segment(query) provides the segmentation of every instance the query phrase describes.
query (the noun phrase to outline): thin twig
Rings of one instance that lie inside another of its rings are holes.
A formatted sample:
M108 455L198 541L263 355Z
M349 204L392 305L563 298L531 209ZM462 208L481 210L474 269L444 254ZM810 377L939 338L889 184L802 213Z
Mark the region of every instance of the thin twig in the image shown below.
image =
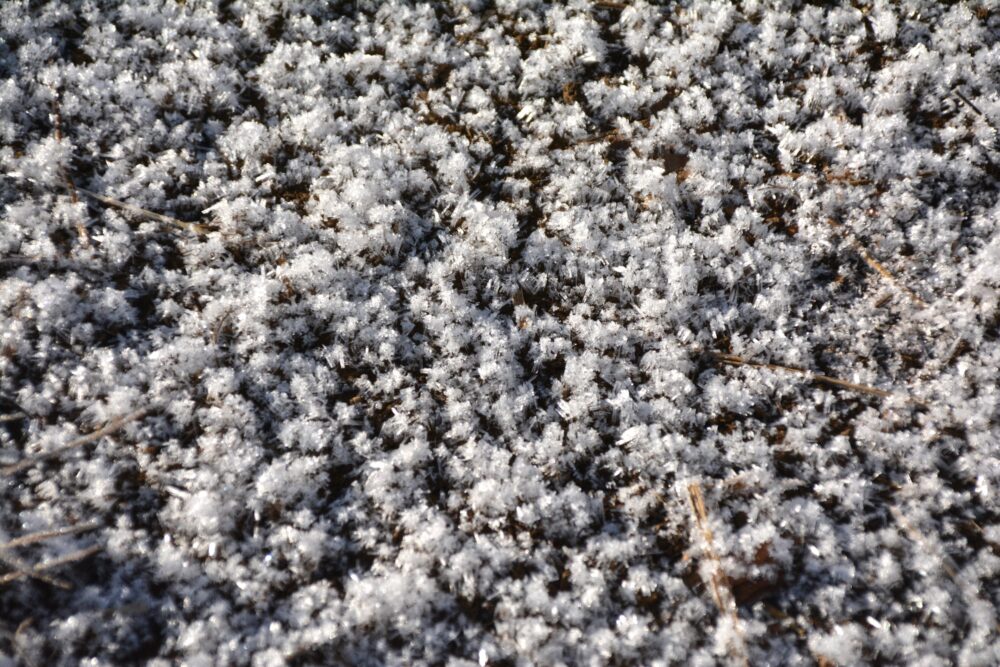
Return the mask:
M979 599L979 593L977 587L969 584L961 575L958 567L954 560L941 548L939 544L933 543L919 530L911 523L898 505L892 503L889 507L890 512L905 534L919 547L926 553L937 559L945 573L956 587L965 600L966 606ZM1000 633L1000 621L996 621L995 628Z
M184 221L173 217L158 213L149 210L75 185L74 191L85 195L105 204L148 219L174 226L199 234L205 234L212 230L210 226L198 223ZM68 191L69 187L64 184L43 183L19 173L0 174L0 175L9 178L26 180L45 187L50 187L54 186Z
M898 505L893 504L888 507L896 521L910 539L927 553L938 558L944 571L953 582L960 588L964 588L959 578L957 567L953 560L939 549L929 543L922 533L911 524Z
M39 531L13 539L3 544L0 544L0 551L8 550L25 546L52 539L58 537L92 531L100 527L98 523L87 523L78 525L45 531Z
M213 346L217 346L222 333L223 328L231 316L231 312L227 311L221 317L213 330L212 341Z
M740 365L771 370L791 372L806 377L812 381L885 398L893 396L892 392L865 385L850 382L797 367L768 363L752 361L736 355L716 352L709 352L713 357L719 361L733 365Z
M13 475L30 467L41 461L57 457L70 450L82 447L116 431L131 422L143 418L154 409L150 407L145 407L131 413L114 419L100 429L78 438L60 447L28 457L16 463L0 468L0 475Z
M981 110L959 90L956 88L955 93L959 99L978 115L984 118L986 117Z
M53 107L53 121L56 140L61 144L63 140L61 117L58 93L53 90L54 95L52 103ZM79 204L79 197L77 193L77 188L68 170L60 166L60 172L63 179L70 194L73 204ZM90 241L89 234L86 228L82 222L78 220L76 223L77 232L81 242L85 246L90 246Z
M924 308L928 306L927 302L900 281L882 264L872 256L861 242L842 225L831 219L827 222L844 236L854 249L871 268L894 287L903 293L919 307Z
M27 413L21 412L12 413L0 414L0 423L11 422L16 421L20 421L28 417Z
M19 578L27 577L67 590L72 587L69 583L61 579L48 575L43 572L37 572L34 567L25 561L9 553L0 553L0 561L12 568L15 571L2 575L6 577Z
M852 244L857 252L861 255L862 259L875 271L894 286L905 294L915 303L921 308L927 307L928 303L924 300L912 290L900 282L879 262L857 241L853 239Z
M27 576L35 576L47 570L55 568L85 559L101 551L101 547L97 545L72 552L64 556L47 561L37 565L29 571L21 571L8 573L0 577L0 585L8 583ZM65 587L71 587L67 583Z
M741 662L745 665L749 665L749 661L745 641L745 636L741 625L735 600L728 578L724 571L722 563L714 545L714 537L709 524L708 516L701 487L696 481L688 485L689 498L694 516L705 546L705 553L713 565L713 572L710 579L710 585L715 603L721 613L729 616L738 639L737 648Z
M187 222L134 205L83 188L77 187L78 191L104 204L156 221L172 225L200 234L206 234L211 228L199 223Z
M7 265L17 266L18 265L29 265L36 262L46 261L37 256L29 256L16 254L12 254L5 257L0 257L0 267Z
M33 617L26 617L17 627L12 638L13 639L12 644L15 650L29 667L35 667L36 663L29 657L20 645L21 644L20 639L34 621Z

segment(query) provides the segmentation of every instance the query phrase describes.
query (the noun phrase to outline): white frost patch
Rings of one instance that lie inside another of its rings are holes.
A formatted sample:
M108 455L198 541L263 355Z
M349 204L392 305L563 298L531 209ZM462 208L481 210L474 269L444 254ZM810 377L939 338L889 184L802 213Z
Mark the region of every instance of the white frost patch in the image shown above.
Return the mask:
M289 2L45 3L5 0L0 13L0 537L0 663L252 665L759 664L1000 664L997 635L1000 460L1000 143L1000 24L991 2L821 3L704 2ZM692 505L691 480L701 486L705 506Z

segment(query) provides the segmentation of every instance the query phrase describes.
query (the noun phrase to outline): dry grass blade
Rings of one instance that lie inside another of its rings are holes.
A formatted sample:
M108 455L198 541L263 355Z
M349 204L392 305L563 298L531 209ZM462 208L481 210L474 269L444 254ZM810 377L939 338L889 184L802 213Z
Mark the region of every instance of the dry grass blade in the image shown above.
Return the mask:
M938 560L944 572L960 592L967 605L974 601L979 599L979 591L976 586L969 584L961 574L955 561L937 544L932 542L918 529L911 523L898 505L892 503L889 507L890 512L897 523L910 540L919 547L927 554ZM1000 621L996 621L995 628L1000 633Z
M940 549L929 543L922 533L911 524L897 504L889 505L890 512L903 530L910 539L927 553L937 558L941 563L942 569L955 584L964 589L962 582L960 581L957 567L952 559Z
M904 294L920 308L924 308L928 306L927 302L900 281L882 264L869 253L862 243L839 223L833 220L828 220L829 224L840 233L850 243L852 247L872 269L895 288Z
M102 203L148 219L168 224L199 234L207 234L210 228L202 224L183 221L178 219L148 210L83 188L77 186L76 190Z
M55 184L56 186L69 192L73 195L78 194L83 194L99 202L125 211L141 217L173 226L198 234L206 234L212 230L211 226L185 221L149 210L81 187L68 184ZM19 173L8 173L1 176L14 179L23 179L41 185L52 187L53 184L41 184L34 180Z
M29 577L50 585L67 590L71 588L69 582L53 577L42 572L36 571L35 568L25 561L9 553L0 553L0 561L12 569L13 571L3 575L3 578L10 578L11 581L21 578Z
M27 571L24 570L8 573L0 577L0 585L8 583L27 576L35 577L47 570L55 568L85 559L101 551L101 547L97 545L74 551L64 556L47 561L36 566ZM71 587L67 582L60 582L67 588Z
M58 94L54 94L53 103L53 120L56 140L62 144L63 139L62 126ZM60 169L61 174L74 204L78 204L79 200L76 186L72 178L66 169ZM85 246L89 246L90 240L87 230L83 223L78 221L76 224L76 229L81 242Z
M23 412L16 412L14 413L0 414L0 423L19 421L27 418L29 416Z
M956 89L955 93L958 98L978 115L981 117L986 118L982 111L965 95L961 91Z
M38 256L30 256L15 254L11 254L4 257L0 257L0 267L7 266L29 265L38 262L44 262L45 260Z
M116 431L129 423L145 417L153 410L149 407L145 407L130 413L114 419L103 427L86 435L80 437L58 448L32 456L27 457L19 462L0 468L0 474L11 475L22 471L41 461L57 457L70 450L80 448Z
M881 276L902 292L916 304L921 308L927 307L927 302L920 297L912 290L897 280L884 266L868 253L866 249L857 240L852 240L852 245L866 263Z
M724 571L721 560L714 547L714 537L710 527L702 490L699 484L695 482L688 485L688 491L692 509L698 528L705 545L705 553L713 565L713 572L709 582L715 604L721 613L729 616L738 637L737 656L744 665L749 665L744 635L740 621L734 596L727 576Z
M838 387L885 398L893 396L892 392L865 385L850 382L829 376L815 373L805 369L784 365L752 361L736 355L712 352L712 356L721 362L733 365L740 365L771 370L790 372L806 377L812 381L819 383Z
M46 531L39 531L13 539L3 544L0 544L0 551L8 550L25 546L59 537L87 532L97 529L100 525L96 523L88 523Z
M13 646L18 655L28 667L34 667L38 664L23 650L22 644L22 640L26 632L35 620L31 616L23 620L17 627L11 638Z

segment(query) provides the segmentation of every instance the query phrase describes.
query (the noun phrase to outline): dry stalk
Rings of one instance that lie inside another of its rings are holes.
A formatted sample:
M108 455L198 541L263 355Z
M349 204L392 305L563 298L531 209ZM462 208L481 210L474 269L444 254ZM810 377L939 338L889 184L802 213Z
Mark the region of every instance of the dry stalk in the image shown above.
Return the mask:
M924 308L928 306L927 302L899 280L882 264L871 255L860 241L852 233L839 223L831 219L827 222L844 237L868 265L872 269L896 289L904 294L920 308Z
M28 576L35 577L47 570L55 568L85 559L101 551L101 547L96 545L68 553L64 556L47 561L37 565L27 571L23 570L8 573L0 577L0 585L2 585ZM62 582L64 585L59 587L71 588L70 584Z
M49 186L54 185L63 189L85 195L97 201L112 207L117 208L141 217L180 228L198 234L205 234L212 231L212 227L200 223L188 222L169 216L151 211L147 209L77 186L71 187L66 184L42 184L35 180L18 173L0 174L0 175L10 178L27 180L40 185Z
M61 169L63 179L74 204L79 203L78 193L83 193L107 205L122 209L138 215L200 233L206 233L207 228L199 224L182 221L175 218L150 211L76 186L69 172ZM62 144L63 138L61 116L58 98L58 94L53 91L53 120L55 139ZM77 222L77 231L81 241L85 245L89 245L89 235L84 224Z
M9 553L0 553L0 561L14 570L4 575L0 580L0 584L5 583L8 579L12 581L20 578L29 577L37 580L68 591L72 587L68 582L48 575L43 572L38 570L25 561Z
M814 382L838 387L885 398L893 396L892 392L861 384L850 382L829 376L815 373L806 369L796 367L777 364L752 361L736 355L712 352L712 356L721 362L733 365L740 365L771 370L790 372L806 377Z
M56 141L61 144L63 140L62 125L58 94L54 91L53 106L53 122ZM63 168L60 171L68 191L69 191L73 204L79 204L79 199L76 186L67 170ZM77 233L82 245L89 246L90 242L89 234L83 222L77 221L76 226Z
M930 541L911 523L898 505L892 503L889 507L890 512L900 527L910 540L925 552L938 560L944 572L956 587L967 604L980 598L978 588L969 584L960 573L957 564L939 545ZM995 626L996 631L1000 633L1000 621L996 621Z
M77 187L76 190L102 203L151 220L171 225L199 234L205 234L211 229L203 224L184 221L139 207L83 188Z
M942 568L949 578L964 592L965 587L960 578L957 566L953 560L937 546L930 543L921 532L912 525L898 505L892 504L889 508L892 515L909 539L929 554L935 557L940 561Z
M213 346L217 346L221 337L224 328L226 324L231 317L231 312L227 311L219 320L214 328L212 336L212 342Z
M88 523L79 525L45 531L39 531L13 539L3 544L0 544L0 551L3 551L26 546L59 537L87 532L97 529L100 525L96 523Z
M960 90L956 89L955 92L956 96L966 105L978 115L986 120L986 117L980 109L966 96Z
M714 537L709 524L709 520L701 487L696 481L688 485L688 491L692 509L699 530L704 543L705 554L713 565L713 571L709 582L715 604L721 613L729 616L738 638L736 649L738 653L738 658L743 665L750 666L746 648L745 637L739 617L734 595L733 595L729 580L724 571L722 563L714 545Z
M68 451L85 446L120 429L129 423L145 417L154 409L150 407L145 407L131 413L115 418L103 427L86 435L80 437L58 448L27 457L16 463L0 468L0 475L13 475L30 467L41 461L58 457Z
M36 667L37 663L32 660L24 651L21 645L21 639L32 624L34 620L31 616L22 621L17 627L12 637L12 644L16 652L29 667Z

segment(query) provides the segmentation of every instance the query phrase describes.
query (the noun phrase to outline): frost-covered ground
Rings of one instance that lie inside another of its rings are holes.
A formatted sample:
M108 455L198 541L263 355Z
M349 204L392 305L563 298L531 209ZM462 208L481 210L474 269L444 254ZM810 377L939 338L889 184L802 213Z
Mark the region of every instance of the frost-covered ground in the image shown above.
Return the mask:
M1000 9L995 1L816 4L479 1L419 4L220 1L46 2L0 2L0 653L6 664L373 665L995 665L1000 663L1000 297Z

